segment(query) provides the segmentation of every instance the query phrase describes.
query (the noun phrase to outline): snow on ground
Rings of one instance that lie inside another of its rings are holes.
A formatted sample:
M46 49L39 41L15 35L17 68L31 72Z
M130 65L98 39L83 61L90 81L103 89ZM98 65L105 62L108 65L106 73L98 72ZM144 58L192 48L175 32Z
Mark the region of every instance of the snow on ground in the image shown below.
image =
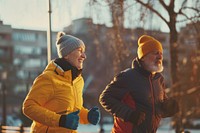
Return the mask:
M99 133L99 129L100 129L99 125L96 126L92 125L79 125L78 129L78 133ZM175 133L175 130L170 128L169 124L166 123L162 125L157 131L157 133ZM113 124L105 124L103 127L103 128L105 131L105 133L110 133L110 132L112 128ZM185 128L185 132L186 130L191 132L189 133L200 133L200 130L196 130L186 129Z
M158 128L157 133L175 133L175 130L171 128L170 124L171 120L170 116L169 118L162 119L162 121L160 123L159 130ZM78 129L78 133L99 133L99 129L100 129L99 125L93 126L95 125L79 125ZM105 129L105 133L110 133L113 125L112 123L110 124L104 124L103 126L104 131ZM185 131L190 131L190 133L200 133L200 128L199 130L189 129L185 129ZM194 124L196 123L200 123L200 120L196 120L198 121L193 120Z

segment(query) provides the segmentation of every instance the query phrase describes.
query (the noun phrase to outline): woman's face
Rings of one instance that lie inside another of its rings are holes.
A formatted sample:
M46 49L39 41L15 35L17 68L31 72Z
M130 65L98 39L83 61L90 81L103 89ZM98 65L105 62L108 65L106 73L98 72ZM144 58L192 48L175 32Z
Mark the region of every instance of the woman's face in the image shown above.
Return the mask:
M83 68L83 62L86 58L85 49L84 47L80 47L74 50L66 56L64 57L71 65L75 67L79 70Z

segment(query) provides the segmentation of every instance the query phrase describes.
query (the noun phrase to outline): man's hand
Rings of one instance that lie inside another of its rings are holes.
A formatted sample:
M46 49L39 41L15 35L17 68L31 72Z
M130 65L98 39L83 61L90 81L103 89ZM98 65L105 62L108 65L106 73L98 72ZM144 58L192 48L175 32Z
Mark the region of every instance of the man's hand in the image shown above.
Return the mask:
M98 107L95 107L91 109L90 110L88 113L88 120L91 124L95 125L99 123L100 119L100 113Z
M161 103L161 109L163 113L163 116L166 117L170 117L177 113L178 111L179 113L179 106L176 100L172 98L165 100Z

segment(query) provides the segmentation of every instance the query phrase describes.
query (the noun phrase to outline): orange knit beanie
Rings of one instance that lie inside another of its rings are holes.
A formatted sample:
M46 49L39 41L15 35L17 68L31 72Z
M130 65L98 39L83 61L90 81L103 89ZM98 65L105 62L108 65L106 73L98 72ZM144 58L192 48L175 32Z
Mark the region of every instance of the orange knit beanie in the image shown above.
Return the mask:
M159 41L152 37L147 35L142 35L138 40L138 51L137 49L138 58L140 59L144 56L150 52L157 50L161 52L163 52L163 49L161 43Z

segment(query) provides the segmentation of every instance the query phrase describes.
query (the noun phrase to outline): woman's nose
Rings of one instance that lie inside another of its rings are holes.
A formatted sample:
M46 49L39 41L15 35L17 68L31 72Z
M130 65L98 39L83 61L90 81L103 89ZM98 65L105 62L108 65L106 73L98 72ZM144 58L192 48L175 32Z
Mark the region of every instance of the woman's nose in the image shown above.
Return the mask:
M86 59L87 57L85 53L83 51L82 56L82 58Z

